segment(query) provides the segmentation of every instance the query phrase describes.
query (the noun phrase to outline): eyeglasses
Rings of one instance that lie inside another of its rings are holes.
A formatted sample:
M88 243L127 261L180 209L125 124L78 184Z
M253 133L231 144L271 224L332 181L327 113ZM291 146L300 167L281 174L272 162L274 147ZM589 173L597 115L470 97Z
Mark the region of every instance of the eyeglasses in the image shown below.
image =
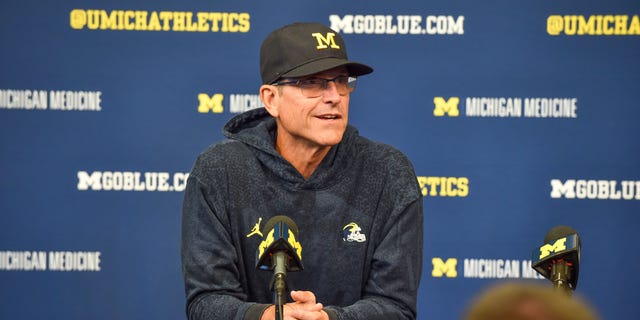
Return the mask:
M332 79L312 78L285 80L274 83L273 85L291 85L299 87L303 95L309 98L313 98L321 96L328 87L328 82L334 82L338 94L343 95L349 94L355 90L355 87L357 78L349 76L339 76Z

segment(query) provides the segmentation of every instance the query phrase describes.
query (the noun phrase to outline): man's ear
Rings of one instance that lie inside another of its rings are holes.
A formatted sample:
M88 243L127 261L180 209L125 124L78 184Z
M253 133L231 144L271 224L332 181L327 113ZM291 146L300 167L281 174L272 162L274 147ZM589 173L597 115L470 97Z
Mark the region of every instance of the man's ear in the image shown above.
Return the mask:
M272 117L277 118L279 114L278 105L277 101L279 97L277 90L278 90L277 86L271 85L262 85L260 88L260 97L264 105L266 110Z

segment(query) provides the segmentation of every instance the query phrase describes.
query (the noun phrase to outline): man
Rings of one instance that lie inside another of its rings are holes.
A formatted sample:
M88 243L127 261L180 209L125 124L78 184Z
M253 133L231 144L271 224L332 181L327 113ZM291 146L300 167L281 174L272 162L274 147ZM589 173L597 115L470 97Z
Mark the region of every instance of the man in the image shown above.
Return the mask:
M421 274L423 217L422 199L413 168L405 156L391 147L359 137L357 130L347 124L350 93L355 89L355 77L373 72L369 66L347 60L345 44L339 34L323 25L314 23L295 23L272 32L263 43L260 55L262 81L260 95L265 107L247 112L232 119L222 130L229 139L207 149L199 156L190 175L185 193L182 232L182 255L189 319L274 319L273 293L269 289L272 273L256 269L256 250L265 235L260 232L263 223L277 215L286 215L298 224L304 270L286 275L292 301L284 305L284 319L414 319L416 315L416 296Z

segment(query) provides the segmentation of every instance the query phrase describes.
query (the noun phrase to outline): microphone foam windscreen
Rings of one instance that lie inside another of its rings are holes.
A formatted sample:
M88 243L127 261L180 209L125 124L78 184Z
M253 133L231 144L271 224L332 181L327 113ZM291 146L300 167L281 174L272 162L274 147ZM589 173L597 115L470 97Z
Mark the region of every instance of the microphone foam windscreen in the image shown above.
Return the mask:
M567 236L573 234L577 234L577 231L576 231L572 228L568 226L564 226L560 225L562 226L556 226L551 229L547 234L544 239L543 245L544 244L549 243L557 239L559 239Z
M265 224L265 225L263 229L263 234L269 233L268 232L272 229L273 229L276 224L282 222L288 225L289 228L297 238L298 234L298 228L295 222L290 218L286 216L282 215L277 215L268 220Z

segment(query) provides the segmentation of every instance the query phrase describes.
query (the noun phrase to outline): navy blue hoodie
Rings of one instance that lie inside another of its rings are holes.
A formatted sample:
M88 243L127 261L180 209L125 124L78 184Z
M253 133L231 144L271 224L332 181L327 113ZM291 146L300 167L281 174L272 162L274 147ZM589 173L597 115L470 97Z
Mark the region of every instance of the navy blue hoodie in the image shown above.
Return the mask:
M312 291L332 319L415 319L417 291L420 280L422 260L423 215L422 198L412 165L402 153L387 145L374 142L360 136L355 128L348 126L341 142L332 148L311 176L307 180L275 150L276 123L262 107L234 117L222 130L228 139L206 149L198 158L188 179L183 206L181 255L189 319L259 319L262 312L273 300L273 294L269 289L272 273L256 269L256 251L263 237L260 233L266 221L276 215L287 215L298 224L304 270L287 274L288 289Z

